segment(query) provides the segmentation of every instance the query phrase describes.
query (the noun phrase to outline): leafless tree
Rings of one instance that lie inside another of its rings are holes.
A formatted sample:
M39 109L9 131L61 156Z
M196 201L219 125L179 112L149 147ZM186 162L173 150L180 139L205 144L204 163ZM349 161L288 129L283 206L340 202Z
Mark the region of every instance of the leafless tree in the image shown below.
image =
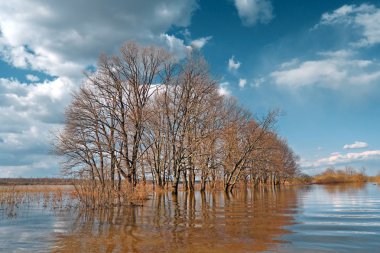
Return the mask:
M101 56L95 73L88 73L86 80L80 89L74 93L72 102L66 111L65 127L59 135L56 144L56 152L66 157L63 169L64 173L88 179L103 192L117 192L118 199L122 198L122 185L126 181L132 192L140 180L146 183L147 176L160 188L171 185L173 193L177 193L181 179L185 190L195 191L196 179L200 180L201 191L205 191L208 184L213 189L217 182L223 182L225 191L230 192L238 183L251 181L254 185L270 182L274 184L282 183L297 172L297 158L286 142L277 136L272 127L277 119L277 112L271 112L261 120L255 119L250 112L238 105L236 100L219 95L218 82L211 77L205 60L197 54L191 54L183 61L175 62L172 56L163 49L151 47L141 47L133 43L127 43L117 56Z

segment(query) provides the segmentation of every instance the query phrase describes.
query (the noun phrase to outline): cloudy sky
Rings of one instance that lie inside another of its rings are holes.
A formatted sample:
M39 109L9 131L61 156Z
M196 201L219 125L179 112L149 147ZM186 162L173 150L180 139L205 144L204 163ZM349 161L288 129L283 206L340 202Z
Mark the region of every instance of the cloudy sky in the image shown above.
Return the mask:
M254 0L215 0L211 1L181 0L156 0L122 1L78 0L55 1L33 0L0 1L0 177L59 176L58 158L50 154L52 133L62 126L64 109L70 101L70 93L81 84L85 69L93 69L100 53L116 53L124 41L133 40L145 45L152 44L165 47L181 59L190 48L197 48L204 54L209 63L213 76L219 80L221 93L234 96L256 115L262 115L270 109L279 108L283 112L277 126L278 133L287 138L290 145L301 158L301 166L305 172L313 174L328 166L340 167L350 165L358 167L365 166L369 174L378 174L380 166L380 1Z

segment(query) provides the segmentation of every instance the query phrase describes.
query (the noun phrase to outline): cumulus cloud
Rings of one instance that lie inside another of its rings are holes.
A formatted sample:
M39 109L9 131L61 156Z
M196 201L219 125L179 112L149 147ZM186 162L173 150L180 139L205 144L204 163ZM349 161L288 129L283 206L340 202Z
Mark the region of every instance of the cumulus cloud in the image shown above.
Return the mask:
M344 154L337 152L330 154L330 156L319 159L317 161L313 162L304 162L301 166L308 167L315 167L332 166L352 163L359 162L367 161L376 160L380 159L380 150L369 150L371 151L355 152Z
M53 177L57 177L61 176L57 162L57 157L53 155L47 155L23 154L21 155L19 154L12 157L7 157L7 159L16 159L17 163L12 163L12 165L0 165L0 173L4 178L11 177L47 177L45 176ZM3 155L0 156L3 160Z
M321 59L301 61L298 59L292 59L291 61L282 63L279 69L270 74L276 84L286 86L295 87L311 85L319 85L330 88L339 88L345 85L357 85L370 84L376 81L380 80L380 66L376 61L363 59L352 58L353 53L349 51L341 50L340 51L330 52L320 52Z
M169 52L170 52L176 57L180 59L183 58L190 52L194 49L200 50L201 49L207 44L210 39L212 39L212 36L204 37L199 38L191 41L189 46L186 44L185 40L175 37L177 36L166 34L168 33L164 33L159 36L158 44L163 46L167 48Z
M240 18L245 26L252 26L256 24L257 23L269 23L273 18L273 8L271 2L268 0L235 0L235 7L237 8L238 14Z
M52 159L50 154L51 146L51 133L52 129L59 129L63 122L63 113L65 106L70 102L70 95L75 85L67 78L61 77L51 81L46 81L42 83L27 84L14 80L0 78L0 117L1 121L0 128L0 162L0 173L5 176L10 176L57 175L57 158Z
M32 82L36 82L40 80L39 77L29 74L27 76L26 74L26 79Z
M247 82L247 80L245 79L239 79L239 83L238 84L241 89L242 89L246 86Z
M171 53L178 58L182 58L186 56L186 54L192 50L191 46L186 46L184 40L178 38L173 35L171 35L164 33L166 34L161 34L159 38L159 41L167 46L169 52Z
M51 130L62 127L64 109L70 101L71 93L81 84L82 71L94 65L100 53L115 53L126 40L134 40L141 44L153 44L165 47L179 58L184 56L193 47L202 48L211 37L200 38L193 41L193 45L188 45L185 41L167 33L172 26L185 28L190 24L192 13L197 7L196 0L159 0L154 2L146 0L136 1L73 1L15 0L17 1L0 1L0 58L15 67L42 72L53 80L42 81L36 76L30 74L26 76L27 83L23 83L14 78L0 78L0 175L13 176L56 175L48 170L57 167L57 158L50 154ZM185 40L191 42L191 37Z
M270 75L273 81L278 85L290 87L315 86L315 85L333 89L341 89L354 86L373 85L380 81L380 65L376 58L365 59L360 56L362 50L358 47L364 47L374 45L380 43L380 9L374 5L368 4L363 4L359 5L344 5L337 9L323 14L319 22L312 30L317 29L323 26L332 26L347 31L347 37L350 44L342 50L318 52L316 56L309 59L303 60L296 58L281 64L277 70L273 71Z
M44 72L54 76L76 76L81 75L81 70L94 63L100 52L111 53L118 49L124 41L133 39L143 43L153 43L173 25L185 27L189 25L192 13L196 6L196 0L172 0L150 1L146 0L138 1L93 1L87 0L78 2L73 0L48 2L41 0L20 0L16 1L0 1L0 50L2 58L16 67L30 68Z
M200 49L204 47L208 42L208 41L212 39L212 36L206 36L208 37L203 37L196 39L191 42L191 46L193 46L195 48Z
M22 83L16 80L0 78L0 112L2 123L0 126L0 134L3 128L8 126L17 129L17 127L23 127L27 125L20 120L20 124L10 124L7 122L14 122L7 116L17 119L25 119L29 118L49 123L62 123L62 116L63 110L70 100L71 92L76 85L69 78L61 77L54 80L30 84Z
M347 144L343 146L343 149L359 149L368 147L368 144L365 142L360 141L356 141L352 144Z
M228 70L231 72L237 71L240 68L241 64L237 59L236 61L233 55L228 61Z
M366 4L361 4L360 6L354 5L345 5L331 12L327 12L323 14L320 21L314 28L318 28L322 25L343 25L351 27L354 30L360 34L360 39L351 44L358 47L370 46L375 44L380 43L380 9L374 5Z
M223 82L219 84L219 89L218 91L220 95L225 96L227 97L231 95L231 92L229 88L229 82Z

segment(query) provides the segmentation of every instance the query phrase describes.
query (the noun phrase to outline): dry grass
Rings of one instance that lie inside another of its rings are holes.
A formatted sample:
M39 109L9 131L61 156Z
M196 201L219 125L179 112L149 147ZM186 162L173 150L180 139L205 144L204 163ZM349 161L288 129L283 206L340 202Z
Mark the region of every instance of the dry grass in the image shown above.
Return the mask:
M89 180L81 180L76 182L75 187L74 197L79 200L81 206L92 209L104 208L108 208L116 206L127 205L142 205L144 201L148 199L149 193L153 191L152 186L150 185L139 184L135 187L131 187L127 182L122 182L119 189L117 189L110 184L102 185L95 181Z
M45 185L69 185L72 180L73 179L57 178L0 178L0 185L6 186L19 185L34 185L38 186Z
M0 208L5 210L5 213L9 216L15 216L17 213L17 209L22 206L27 206L35 205L52 208L52 209L63 208L71 206L73 202L72 199L73 188L69 186L48 186L0 186Z
M296 177L292 178L289 182L289 184L294 185L307 185L312 184L314 178L304 173L299 173Z
M362 172L353 171L347 172L348 171L339 170L327 169L326 171L320 174L316 175L313 179L313 183L320 184L344 183L353 183L364 182L368 181L368 177Z
M36 200L40 201L49 202L59 202L63 201L63 196L73 190L70 188L60 186L0 186L0 205L4 205L21 204L35 202Z
M34 206L55 209L65 209L75 207L82 207L92 209L103 209L112 207L117 205L132 206L141 206L153 190L151 185L138 185L133 189L126 182L122 185L119 192L111 187L107 187L103 188L98 185L95 185L90 181L83 180L73 186L45 186L0 186L0 210L9 217L13 217L17 215L17 209Z
M370 183L371 182L375 182L380 184L380 174L378 174L378 175L370 177L369 178Z

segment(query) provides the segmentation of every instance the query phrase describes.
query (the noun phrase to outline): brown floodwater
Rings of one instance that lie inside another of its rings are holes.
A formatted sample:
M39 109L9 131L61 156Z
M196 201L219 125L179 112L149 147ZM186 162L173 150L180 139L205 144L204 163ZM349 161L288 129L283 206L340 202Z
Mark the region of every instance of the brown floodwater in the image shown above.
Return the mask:
M83 210L72 208L48 208L38 205L18 206L17 215L10 217L5 214L5 208L0 208L0 252L161 252L377 252L380 247L380 187L373 184L358 185L318 186L248 189L227 196L224 192L188 193L182 192L176 197L169 193L153 193L143 206L129 207L119 207L103 210Z
M201 194L199 191L193 194L182 192L176 197L169 193L156 194L142 207L113 209L94 213L83 213L77 219L75 228L71 233L60 236L57 242L57 252L73 252L74 250L92 252L210 252L221 252L225 251L244 252L262 251L275 244L281 242L275 238L289 232L282 227L291 224L296 200L296 194L294 190L278 191L271 189L262 189L258 191L248 191L237 192L232 196L227 196L222 192Z

